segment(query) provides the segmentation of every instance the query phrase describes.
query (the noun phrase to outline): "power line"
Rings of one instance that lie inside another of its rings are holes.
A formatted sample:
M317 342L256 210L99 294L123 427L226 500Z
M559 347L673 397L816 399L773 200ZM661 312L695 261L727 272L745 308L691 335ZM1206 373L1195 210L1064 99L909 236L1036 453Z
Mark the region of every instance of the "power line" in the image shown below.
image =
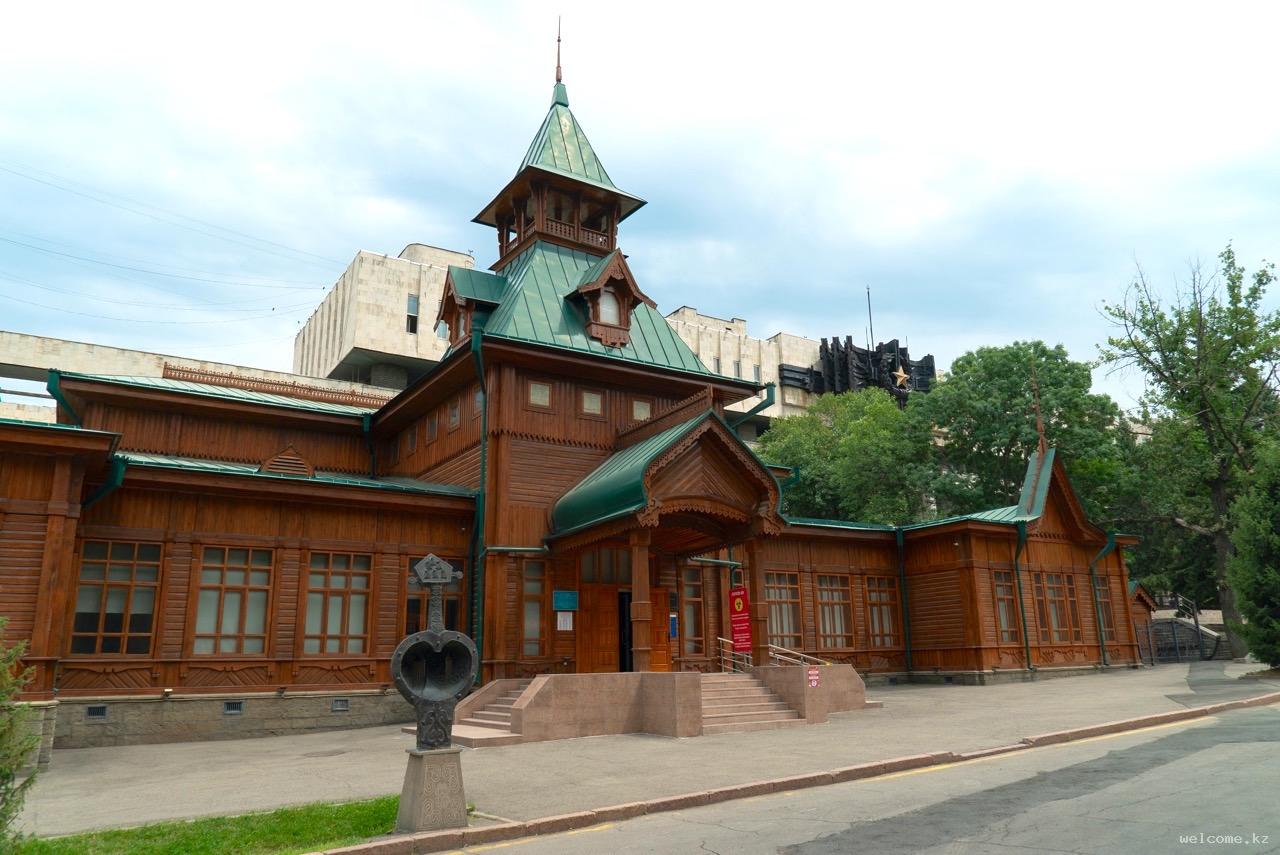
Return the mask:
M292 258L296 261L301 260L314 263L342 264L343 262L252 235L172 211L129 197L113 193L48 171L9 162L7 166L0 162L0 170L16 176L109 206L211 237L242 245L261 252L289 258L281 253L227 236L234 235L281 249L297 255L309 256L313 260ZM54 181L38 177L29 172L39 173L93 190L93 193L77 190ZM144 210L115 202L103 197L120 199L151 210ZM203 229L170 219L174 217L207 227ZM217 234L206 229L214 229L228 234Z
M190 276L169 273L108 262L46 248L0 236L0 241L44 253L114 268L152 275L205 283L289 290L323 290L324 286L275 285L244 282L222 279Z
M106 303L129 306L136 306L160 309L173 309L185 311L207 311L212 307L217 307L217 311L228 311L245 312L262 311L269 308L275 310L284 307L248 306L239 305L250 301L234 301L223 303L209 303L201 305L181 304L162 304L149 301L130 301L102 297L82 292L57 288L40 283L30 279L0 270L0 278L50 292ZM309 302L296 304L297 307L310 306L315 304ZM260 300L269 298L254 298Z
M229 323L237 323L274 317L280 317L288 311L293 311L303 307L282 307L281 313L269 312L265 314L249 317L214 319L198 321L155 319L123 318L76 311L26 300L0 293L0 298L14 302L61 313L91 318L97 320L120 322L171 325L205 325Z

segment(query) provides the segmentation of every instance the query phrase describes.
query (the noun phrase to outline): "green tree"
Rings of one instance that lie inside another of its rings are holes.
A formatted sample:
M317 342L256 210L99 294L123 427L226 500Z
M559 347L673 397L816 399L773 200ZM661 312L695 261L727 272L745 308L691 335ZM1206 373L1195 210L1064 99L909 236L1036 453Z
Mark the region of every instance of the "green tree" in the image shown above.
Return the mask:
M1238 604L1245 622L1234 627L1247 643L1250 650L1262 661L1274 667L1280 667L1280 446L1273 445L1259 453L1252 483L1232 504L1234 527L1232 539L1235 553L1229 561L1228 579L1239 597Z
M34 773L22 778L23 772L39 740L31 729L29 710L14 701L28 679L28 673L21 666L24 644L9 646L0 642L0 851L6 851L20 837L13 826L21 812L26 795L35 778ZM0 617L0 640L7 620Z
M777 420L761 439L761 454L766 461L799 468L798 480L784 493L786 511L795 516L842 519L893 524L918 519L923 512L923 486L931 452L929 437L915 429L890 395L876 388L859 392L821 396L806 413Z
M1197 447L1204 452L1196 487L1168 519L1186 530L1210 539L1214 548L1213 577L1235 655L1243 655L1244 645L1231 628L1240 624L1240 613L1226 572L1232 552L1230 509L1252 470L1259 439L1275 425L1277 367L1280 363L1280 312L1265 313L1261 304L1274 277L1273 266L1265 263L1250 276L1238 262L1230 244L1219 254L1220 273L1207 275L1194 266L1187 283L1167 299L1156 292L1140 271L1122 303L1105 305L1103 310L1118 330L1100 350L1103 363L1138 368L1148 384L1143 403L1158 417L1182 422L1197 434Z
M1028 458L1038 446L1031 374L1035 370L1046 434L1062 460L1090 518L1104 523L1110 518L1125 467L1125 450L1133 442L1118 407L1105 395L1091 393L1091 366L1071 360L1063 346L1050 347L1040 340L995 347L983 347L956 358L947 377L928 394L913 396L907 410L921 428L934 427L940 436L939 468L929 485L942 515L972 512L1012 504L1018 500Z

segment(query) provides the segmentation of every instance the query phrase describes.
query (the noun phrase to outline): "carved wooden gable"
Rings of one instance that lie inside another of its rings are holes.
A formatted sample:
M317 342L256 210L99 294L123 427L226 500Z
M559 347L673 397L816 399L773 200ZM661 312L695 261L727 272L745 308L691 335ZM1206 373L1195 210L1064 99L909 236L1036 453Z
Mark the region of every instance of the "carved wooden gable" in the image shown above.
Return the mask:
M615 250L584 272L582 280L573 295L585 302L587 334L612 348L625 346L630 340L631 318L633 309L642 302L655 309L657 304L640 291L621 251Z

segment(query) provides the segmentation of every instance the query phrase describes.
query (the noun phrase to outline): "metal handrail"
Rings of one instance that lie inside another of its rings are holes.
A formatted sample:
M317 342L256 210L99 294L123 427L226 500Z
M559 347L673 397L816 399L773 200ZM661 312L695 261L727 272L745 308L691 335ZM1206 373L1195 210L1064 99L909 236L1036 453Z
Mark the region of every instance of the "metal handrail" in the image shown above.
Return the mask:
M720 668L721 672L732 673L748 673L752 665L751 653L736 652L730 640L721 637L717 637Z
M797 665L815 665L822 666L832 664L822 659L776 645L770 644L768 647L771 663L784 662Z

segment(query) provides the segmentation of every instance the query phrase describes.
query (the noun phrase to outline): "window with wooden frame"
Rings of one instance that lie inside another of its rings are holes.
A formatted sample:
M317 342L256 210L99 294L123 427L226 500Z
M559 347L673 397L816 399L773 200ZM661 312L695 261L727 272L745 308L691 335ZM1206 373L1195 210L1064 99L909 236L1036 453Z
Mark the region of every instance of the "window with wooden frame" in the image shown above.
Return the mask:
M680 592L680 624L679 629L682 641L683 656L699 656L705 654L705 639L703 571L698 567L685 567L682 572Z
M308 566L303 646L304 654L340 655L345 654L365 654L369 651L368 634L371 581L371 555L335 552L311 552Z
M426 442L430 443L436 440L438 432L438 426L439 416L438 412L434 411L427 416L425 428Z
M1012 571L993 571L993 593L997 627L1000 643L1016 643L1020 641L1020 634L1017 613L1015 582Z
M526 387L525 404L530 408L542 410L549 410L552 406L552 385L549 381L527 380Z
M852 609L851 581L849 575L817 575L816 586L818 613L818 645L822 648L852 648L854 644L854 633Z
M649 399L637 398L632 400L632 419L635 421L643 421L651 418L653 402Z
M765 598L768 609L768 640L770 644L794 650L801 647L800 595L799 574L792 572L765 572Z
M411 455L415 453L417 448L417 427L415 423L403 433L407 451L407 455Z
M456 397L448 402L447 409L447 427L449 431L456 430L460 424L460 400Z
M598 390L582 389L579 392L579 415L589 418L604 419L604 393Z
M266 653L266 647L271 578L275 551L268 549L205 546L201 553L195 625L192 647L193 655L238 654L260 655Z
M535 657L545 655L547 651L547 608L549 583L546 562L541 560L527 560L523 562L522 585L522 655L526 657Z
M579 556L580 579L582 583L597 584L630 585L631 580L630 550L624 547L601 547L591 550L585 551Z
M866 581L868 621L868 634L870 646L876 648L891 648L900 646L899 631L899 609L897 580L887 576L867 576Z
M481 388L478 385L472 388L472 414L473 418L480 416L483 408L484 398Z
M1034 573L1034 586L1041 643L1067 643L1081 640L1078 606L1075 596L1074 578L1069 574L1046 573Z
M427 629L430 600L430 589L420 583L413 568L424 556L410 558L407 567L407 589L403 635L407 635ZM467 619L464 596L466 577L466 565L464 560L445 558L453 569L462 573L461 577L451 580L443 589L443 617L446 630L465 631Z
M74 615L71 628L70 651L72 655L124 654L131 655L147 655L151 653L155 603L159 581L162 548L159 543L100 540L87 540L82 544Z
M1106 642L1114 642L1116 638L1116 631L1113 607L1111 597L1111 591L1108 578L1104 576L1095 578L1095 587L1101 620L1102 628L1102 639Z

